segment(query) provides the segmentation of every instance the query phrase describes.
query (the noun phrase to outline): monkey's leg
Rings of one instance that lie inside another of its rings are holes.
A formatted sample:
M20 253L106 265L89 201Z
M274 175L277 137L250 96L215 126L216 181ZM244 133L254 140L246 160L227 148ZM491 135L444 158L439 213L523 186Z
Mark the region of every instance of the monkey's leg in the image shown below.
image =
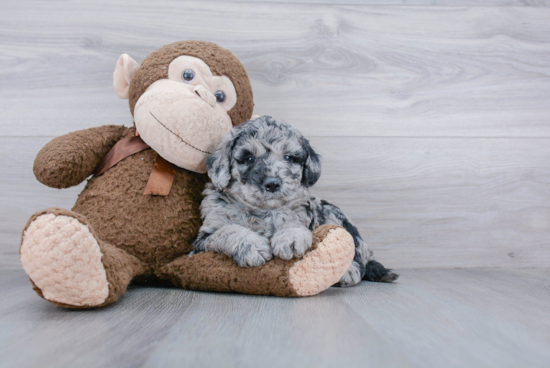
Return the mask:
M173 283L186 289L222 292L234 292L261 295L288 296L308 296L318 294L338 282L351 265L354 255L355 245L352 237L344 228L331 225L324 225L313 231L313 246L303 257L291 260L274 259L259 267L247 268L240 267L230 258L223 254L211 252L199 253L191 256L185 255L162 267L157 273L158 277L172 281Z
M20 252L20 257L24 268L32 282L35 290L40 296L56 305L71 308L91 308L103 306L116 301L125 290L133 277L144 273L145 269L139 260L126 252L98 239L85 217L70 210L52 208L35 213L24 228Z

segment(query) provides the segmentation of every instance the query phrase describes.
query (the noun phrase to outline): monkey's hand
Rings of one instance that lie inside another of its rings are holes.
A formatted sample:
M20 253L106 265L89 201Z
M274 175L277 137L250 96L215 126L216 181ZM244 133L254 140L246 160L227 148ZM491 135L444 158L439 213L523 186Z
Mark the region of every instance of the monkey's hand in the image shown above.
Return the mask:
M129 128L122 126L114 126L104 126L77 131L54 139L45 145L38 154L34 162L33 172L38 180L47 186L60 189L77 185L91 175L100 161L119 140L129 133Z
M278 257L285 260L289 260L295 257L300 257L304 255L307 250L311 248L312 244L312 232L305 227L290 227L281 229L274 234L271 239L271 246L273 250L273 254Z

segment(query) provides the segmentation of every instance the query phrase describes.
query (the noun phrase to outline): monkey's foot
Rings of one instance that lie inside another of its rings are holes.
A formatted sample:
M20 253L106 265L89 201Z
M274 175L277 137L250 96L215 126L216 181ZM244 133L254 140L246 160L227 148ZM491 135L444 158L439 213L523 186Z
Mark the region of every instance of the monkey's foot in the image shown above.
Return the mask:
M30 219L24 231L20 251L20 257L24 268L34 285L37 292L47 300L59 305L70 307L94 307L103 304L109 295L109 285L105 268L102 262L102 254L98 240L87 225L77 219L72 211L53 209L38 213Z
M324 225L317 228L313 233L313 249L309 252L300 260L292 265L289 270L289 279L293 289L298 296L307 296L314 295L329 288L340 280L350 267L355 253L355 247L353 238L344 228L331 225Z
M339 281L350 267L354 256L355 248L352 236L343 228L331 225L323 225L313 232L313 246L302 258L289 260L276 258L259 267L244 268L240 267L230 258L222 254L212 252L198 253L191 256L185 255L162 267L156 274L161 278L170 280L175 284L187 289L223 292L235 292L249 294L283 296L309 296L317 294L325 290Z

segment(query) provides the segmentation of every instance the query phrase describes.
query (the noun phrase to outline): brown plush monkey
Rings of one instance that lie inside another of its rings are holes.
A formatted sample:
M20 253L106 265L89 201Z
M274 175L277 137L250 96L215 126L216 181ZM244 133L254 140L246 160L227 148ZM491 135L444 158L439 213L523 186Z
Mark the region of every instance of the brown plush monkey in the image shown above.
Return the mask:
M91 308L107 305L117 300L134 278L144 276L157 277L189 289L285 296L313 295L326 289L339 280L350 266L354 252L353 239L344 229L333 226L322 226L314 232L314 247L303 258L287 261L276 259L261 267L248 269L239 267L228 257L214 252L188 256L201 223L199 207L206 181L206 157L215 150L223 135L235 126L250 119L253 109L252 89L245 68L230 52L212 43L196 41L182 41L162 47L148 56L140 66L125 53L118 59L114 75L114 87L120 98L128 98L136 127L105 126L74 132L54 139L39 152L34 165L34 174L40 182L54 188L65 188L79 184L95 172L80 195L72 210L53 208L33 214L23 232L20 255L23 266L39 295L57 305L72 308Z

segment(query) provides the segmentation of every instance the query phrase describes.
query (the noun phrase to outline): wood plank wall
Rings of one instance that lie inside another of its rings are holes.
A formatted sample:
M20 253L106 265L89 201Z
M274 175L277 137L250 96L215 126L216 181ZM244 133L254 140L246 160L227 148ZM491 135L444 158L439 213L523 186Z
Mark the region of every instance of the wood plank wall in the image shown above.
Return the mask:
M60 191L39 185L32 173L32 162L39 149L52 138L75 130L106 124L133 124L127 102L117 98L112 88L112 72L118 56L127 52L139 62L158 47L182 39L200 39L214 42L233 51L249 71L255 93L256 113L281 118L301 129L324 159L324 172L315 193L346 210L383 263L394 268L441 267L529 267L550 265L550 6L550 1L488 0L342 1L348 6L320 0L289 3L274 1L247 2L209 1L56 1L20 0L0 4L0 268L19 268L18 245L22 227L33 212L50 206L71 207L82 186Z

